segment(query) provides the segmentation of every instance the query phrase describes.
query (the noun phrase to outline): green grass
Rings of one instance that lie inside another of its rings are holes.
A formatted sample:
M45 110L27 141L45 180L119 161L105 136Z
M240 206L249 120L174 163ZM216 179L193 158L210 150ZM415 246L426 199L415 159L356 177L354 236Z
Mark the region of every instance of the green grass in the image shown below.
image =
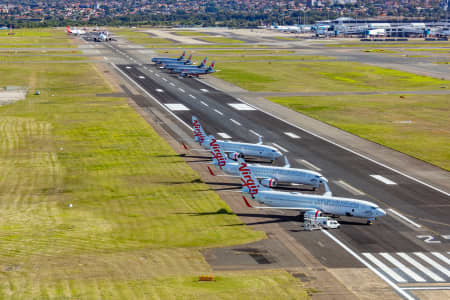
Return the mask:
M72 56L50 56L46 55L32 56L16 56L10 55L6 56L0 55L0 63L21 63L21 62L25 63L32 62L44 62L67 61L74 61L93 60L96 58L94 57Z
M148 34L144 32L138 32L127 29L114 29L114 34L121 36L122 36L129 41L133 43L140 44L147 44L151 45L154 44L158 45L163 44L172 44L172 41L162 38L155 38Z
M180 36L191 36L195 37L200 36L209 36L210 34L204 32L192 31L174 31L173 33Z
M446 95L406 95L401 98L397 95L368 95L364 96L304 97L274 97L269 99L292 109L327 123L367 139L407 154L440 167L446 170L450 170L450 125L448 118L450 111L450 98Z
M387 50L383 49L370 49L366 50L362 50L363 52L374 53L398 53L398 51Z
M213 75L251 91L294 92L320 92L326 90L327 92L340 91L391 91L414 90L432 90L439 89L443 86L450 87L450 82L433 78L395 70L382 68L353 62L269 62L265 63L257 62L246 62L242 63L228 63L221 66L221 71Z
M216 37L205 37L201 38L201 40L206 41L212 43L228 44L243 43L244 43L244 41L223 37L218 37L214 36Z
M439 61L437 62L432 62L435 64L444 64L448 65L450 63L446 61Z
M426 48L422 49L418 48L419 49L403 49L403 51L418 52L425 52L442 53L450 53L450 49L438 49Z
M243 299L267 299L278 297L285 299L307 299L300 281L282 271L213 272L199 250L205 247L225 246L250 242L264 238L264 233L250 230L231 212L229 208L140 116L130 107L124 98L99 97L98 94L114 92L100 72L91 64L72 64L0 64L0 86L15 85L30 87L27 99L0 107L0 241L0 298L21 299L59 299L63 298L100 299L138 299L149 298L172 299L186 298L229 299L230 295ZM217 282L197 282L196 277L203 274L217 275ZM32 95L36 89L42 92L40 96Z
M8 31L0 31L0 48L8 48L12 47L25 48L39 48L43 47L54 48L65 48L76 47L72 44L72 40L67 38L65 31L62 29L34 29L28 30L22 29L14 30L15 35L8 35Z
M191 45L185 44L177 44L175 45L166 45L165 48L175 48L186 49L189 51L188 49L195 49L204 48L208 49L212 48L217 48L219 49L224 48L228 49L229 48L238 48L236 49L243 48L267 48L267 46L266 45L254 44L207 44L209 45L201 44L189 44ZM154 48L161 48L165 45L148 45L145 47Z

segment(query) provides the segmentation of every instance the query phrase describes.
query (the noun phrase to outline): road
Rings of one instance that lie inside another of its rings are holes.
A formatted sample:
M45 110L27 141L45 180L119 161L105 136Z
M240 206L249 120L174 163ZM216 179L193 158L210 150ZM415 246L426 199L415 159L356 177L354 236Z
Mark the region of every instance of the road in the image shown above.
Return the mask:
M257 142L259 134L263 137L264 143L275 146L288 156L292 167L307 168L319 171L328 179L331 190L335 196L352 197L375 202L388 211L388 216L378 219L373 226L365 226L365 220L341 218L341 229L330 232L319 231L308 234L300 230L300 224L291 213L273 211L268 215L255 210L254 215L263 219L262 223L277 223L293 238L299 242L326 267L341 268L368 267L389 284L404 298L413 299L410 288L432 289L438 284L442 289L450 289L450 231L449 214L450 198L448 192L416 180L404 174L300 128L247 104L196 79L184 79L164 72L152 65L146 65L135 56L113 43L104 45L111 50L111 56L119 57L122 64L113 65L125 79L132 82L148 96L148 102L157 101L165 111L185 131L181 136L192 135L189 125L193 114L198 117L207 132L221 138L231 138L238 141ZM312 192L305 188L303 192Z

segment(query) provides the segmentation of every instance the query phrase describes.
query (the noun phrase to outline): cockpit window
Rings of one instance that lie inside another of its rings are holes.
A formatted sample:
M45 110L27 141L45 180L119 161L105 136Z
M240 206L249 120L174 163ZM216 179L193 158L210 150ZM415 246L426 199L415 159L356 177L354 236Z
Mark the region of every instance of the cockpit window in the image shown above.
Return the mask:
M376 207L371 207L371 209L376 209Z
M272 150L272 152L276 152L276 150Z

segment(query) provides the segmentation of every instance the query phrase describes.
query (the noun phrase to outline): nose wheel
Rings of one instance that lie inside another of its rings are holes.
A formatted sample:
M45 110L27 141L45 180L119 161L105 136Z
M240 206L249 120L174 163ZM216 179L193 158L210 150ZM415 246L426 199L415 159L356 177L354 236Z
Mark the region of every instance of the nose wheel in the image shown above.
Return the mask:
M374 220L376 219L368 219L366 224L368 225L372 225Z

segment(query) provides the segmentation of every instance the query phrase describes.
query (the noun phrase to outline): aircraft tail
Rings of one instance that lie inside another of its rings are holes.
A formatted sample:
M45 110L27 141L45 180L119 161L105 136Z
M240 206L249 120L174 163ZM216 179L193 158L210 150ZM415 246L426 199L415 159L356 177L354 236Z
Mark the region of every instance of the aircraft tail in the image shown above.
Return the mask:
M213 163L217 165L221 168L225 166L228 160L227 155L224 153L222 148L213 135L209 136L209 143L211 152L213 156Z
M200 65L197 67L201 68L204 68L206 65L207 57L205 57L202 61Z
M238 168L242 184L242 190L240 190L244 193L250 194L252 198L261 190L267 190L270 188L266 188L260 184L258 180L254 175L251 170L243 159L243 158L239 157L238 159L239 167L240 168Z
M213 61L206 71L207 73L211 73L215 72L214 68L215 64L215 61Z
M72 33L71 29L70 28L68 24L66 27L67 34L68 33Z
M207 137L206 133L198 120L195 116L192 116L192 123L194 135L194 140L200 143L200 145L203 145L207 139Z
M190 64L191 63L192 55L191 53L185 63L186 64Z
M183 51L183 52L179 58L177 59L180 60L184 59L185 55L186 55L186 51Z

